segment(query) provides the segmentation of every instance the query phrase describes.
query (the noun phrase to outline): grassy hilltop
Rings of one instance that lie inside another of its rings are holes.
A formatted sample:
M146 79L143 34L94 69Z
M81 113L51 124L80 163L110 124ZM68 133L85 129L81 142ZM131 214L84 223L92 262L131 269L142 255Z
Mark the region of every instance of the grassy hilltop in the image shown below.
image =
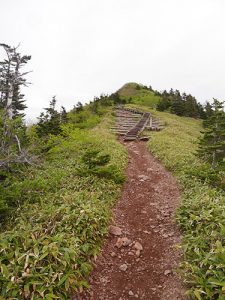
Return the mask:
M139 105L143 105L150 108L154 108L158 102L160 98L160 97L155 95L154 92L145 86L135 83L127 83L118 90L118 93L122 100L123 99L124 99L128 102L134 103Z

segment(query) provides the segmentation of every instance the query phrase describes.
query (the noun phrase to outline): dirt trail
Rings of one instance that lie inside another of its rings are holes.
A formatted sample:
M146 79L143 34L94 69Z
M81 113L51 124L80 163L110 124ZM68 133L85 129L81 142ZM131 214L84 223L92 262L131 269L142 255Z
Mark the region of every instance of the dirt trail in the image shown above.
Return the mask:
M108 300L106 299L121 300L132 299L161 300L168 299L172 300L179 299L184 299L182 285L177 275L173 270L177 267L179 260L179 254L175 247L179 240L179 233L175 225L173 214L179 202L179 193L176 181L173 177L147 150L144 142L130 142L126 144L129 154L129 164L127 170L127 181L124 186L120 199L114 209L114 225L122 229L122 233L119 237L111 233L107 239L90 278L91 288L88 295L76 299ZM127 246L121 246L122 241L125 244L133 243ZM127 238L118 241L118 238Z

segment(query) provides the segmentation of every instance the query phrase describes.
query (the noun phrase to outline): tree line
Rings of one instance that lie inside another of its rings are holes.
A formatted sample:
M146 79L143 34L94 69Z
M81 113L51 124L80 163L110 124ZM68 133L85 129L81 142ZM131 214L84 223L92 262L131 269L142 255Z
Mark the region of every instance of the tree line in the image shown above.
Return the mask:
M165 90L162 92L154 91L155 95L161 96L156 108L156 109L160 111L167 111L173 114L180 116L190 117L203 119L203 124L204 130L202 131L202 135L199 141L199 148L197 154L200 158L211 164L212 169L220 169L225 170L225 122L224 101L220 101L214 98L212 103L207 102L203 105L197 101L195 97L190 94L182 93L178 90L169 89L171 90L169 92Z
M11 162L16 163L20 162L24 163L28 163L31 158L27 149L28 140L24 120L24 111L26 107L25 101L25 97L21 90L23 86L29 86L25 76L29 73L22 70L31 58L31 55L21 55L18 51L18 47L14 47L4 44L0 44L5 52L6 56L4 60L0 62L0 136L1 140L0 145L0 167L7 167ZM215 99L212 104L208 102L204 105L200 104L192 95L171 89L168 93L165 89L163 92L154 91L151 86L144 86L144 88L155 93L160 99L157 105L157 110L162 111L168 111L179 116L183 116L204 119L203 125L205 129L199 143L199 154L202 158L211 163L213 168L224 166L225 148L225 122L224 103ZM85 128L99 122L101 115L104 114L106 107L112 106L120 104L125 104L126 100L121 98L118 92L107 95L103 94L95 98L88 104L84 105L79 101L69 113L62 106L59 112L56 108L56 97L54 96L50 102L49 107L45 108L38 118L38 123L34 126L37 137L41 139L45 139L51 135L57 135L61 133L62 125L69 122L76 127Z
M30 82L27 82L26 75L30 72L24 71L25 65L30 61L31 57L30 55L22 55L19 51L19 46L14 47L1 43L0 46L5 54L4 60L0 61L0 167L6 168L12 163L29 163L31 158L26 150L27 143L29 143L26 132L27 130L24 119L25 115L24 111L27 107L24 93L22 92L22 88L28 86ZM59 112L56 108L56 99L55 95L50 102L49 107L45 108L38 118L38 122L35 126L35 130L39 138L45 138L50 135L56 135L61 133L61 125L69 121L74 122L85 122L89 113L97 115L101 115L102 111L102 107L106 107L115 104L120 103L122 101L117 93L110 95L101 95L100 97L96 97L89 104L84 106L81 102L78 102L68 114L63 106L61 107ZM76 114L76 118L72 117Z
M171 87L170 91L163 90L165 91L162 92L154 91L155 95L160 96L160 99L157 105L156 109L160 111L168 111L179 116L184 116L189 117L206 119L209 116L213 109L211 104L207 101L205 105L200 104L202 103L197 102L196 98L190 94L182 93L178 90L173 90Z

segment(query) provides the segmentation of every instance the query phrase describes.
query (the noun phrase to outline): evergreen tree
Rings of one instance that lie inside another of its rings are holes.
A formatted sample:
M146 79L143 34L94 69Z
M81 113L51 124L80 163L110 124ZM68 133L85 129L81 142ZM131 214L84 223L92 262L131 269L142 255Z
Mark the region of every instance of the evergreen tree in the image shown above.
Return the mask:
M98 105L98 108L100 105L104 106L108 106L112 105L112 102L109 96L104 94L101 94L100 97L95 97L95 102L96 104L94 105Z
M211 164L212 168L224 168L225 164L225 120L224 103L214 99L214 102L212 106L213 113L208 119L205 130L203 134L202 138L200 138L199 143L198 155L202 158L207 161Z
M198 105L196 100L193 96L189 94L190 95L183 94L183 96L182 98L184 102L184 115L188 117L198 118L199 116L199 112Z
M172 101L174 94L173 96L173 91L171 88L170 92L168 92L165 90L160 94L161 96L159 101L156 106L156 109L160 111L162 111L169 110L169 109L171 106Z
M22 119L24 116L23 111L26 107L25 103L24 96L21 92L21 87L28 85L24 76L30 72L21 72L21 68L23 68L31 58L31 56L24 55L24 56L17 52L17 47L11 47L5 44L0 44L0 46L5 50L6 56L4 60L0 62L0 103L1 117L3 125L2 131L2 135L0 139L1 144L0 146L2 155L10 155L12 152L15 153L15 144L17 147L19 152L21 152L21 143L25 138L25 127Z
M171 106L171 101L170 96L164 95L160 98L160 99L156 106L156 109L160 111L164 111L169 109Z
M179 116L183 116L184 115L185 107L185 103L182 98L180 93L177 89L174 93L174 96L172 100L171 107L171 113L175 114Z
M66 113L64 107L63 110L63 119L62 116L62 112L60 113L56 110L55 105L56 107L56 98L54 95L51 101L50 100L50 104L49 108L44 108L45 112L42 112L40 115L36 130L39 137L48 136L49 134L56 135L60 134L61 133L61 129L60 125L62 124L62 120L65 121L65 115Z
M25 117L25 113L23 112L27 107L25 103L25 98L24 100L25 95L20 92L20 90L19 86L18 86L14 88L13 98L12 99L12 103L13 117L14 119L19 116L21 116L23 118Z
M98 106L98 102L94 101L95 102L91 103L90 108L92 112L92 113L97 114L99 105Z
M208 118L212 117L212 116L214 113L213 106L207 101L205 105L206 118Z
M198 109L198 114L201 119L206 119L206 113L204 107L201 103L197 103Z
M61 106L60 117L60 123L63 124L68 122L68 118L66 110L64 106Z
M165 89L162 93L155 91L154 92L155 95L160 96L160 100L158 102L156 106L156 109L160 111L169 111L174 114L181 116L184 116L196 118L206 118L207 113L206 112L204 108L201 104L197 102L196 98L191 95L192 94L187 95L186 93L181 94L179 90L173 90L172 87L168 93Z
M118 104L125 104L126 102L126 100L125 99L121 99L121 98L118 92L112 94L109 96L110 100L114 103L113 104L117 105Z
M1 47L5 50L7 58L3 61L0 62L0 108L7 109L7 114L10 119L20 116L24 117L24 113L22 113L26 107L24 98L24 94L21 93L21 86L26 86L27 84L26 79L23 77L30 72L21 73L21 68L23 68L32 57L27 55L22 56L21 54L17 52L17 47L11 47L5 44L0 44Z
M76 112L84 111L83 110L83 105L79 100L75 107Z
M203 123L203 127L208 127L209 124L210 126L211 118L212 117L214 113L213 106L208 102L207 101L204 107L205 117Z

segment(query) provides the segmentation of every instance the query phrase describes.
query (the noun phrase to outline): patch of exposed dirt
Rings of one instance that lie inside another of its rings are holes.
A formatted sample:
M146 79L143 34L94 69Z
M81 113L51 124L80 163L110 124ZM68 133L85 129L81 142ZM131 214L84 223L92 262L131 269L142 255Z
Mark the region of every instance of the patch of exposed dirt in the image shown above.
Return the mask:
M106 300L110 299L115 300L138 299L152 300L177 299L181 300L185 299L183 295L184 291L180 280L175 270L178 266L180 255L176 247L180 241L180 237L174 219L174 213L179 202L180 198L178 187L175 179L147 150L144 142L130 142L126 144L129 154L129 164L127 170L127 181L124 186L120 199L114 209L114 219L112 225L117 227L110 227L110 233L98 258L90 278L91 287L88 293L74 297L73 299Z

